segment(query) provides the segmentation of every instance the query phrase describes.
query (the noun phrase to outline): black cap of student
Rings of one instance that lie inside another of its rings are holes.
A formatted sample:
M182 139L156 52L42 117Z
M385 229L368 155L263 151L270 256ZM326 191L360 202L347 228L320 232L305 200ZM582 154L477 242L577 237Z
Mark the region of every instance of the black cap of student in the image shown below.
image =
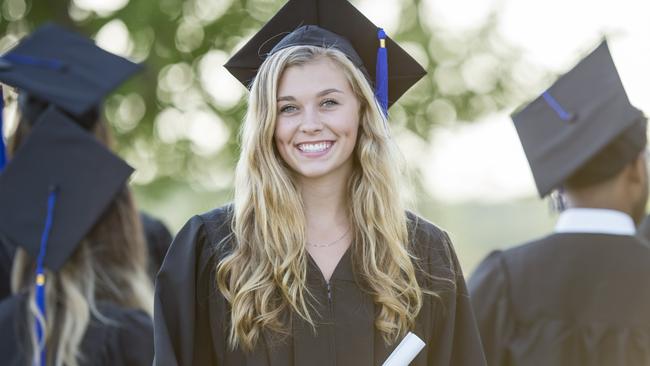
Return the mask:
M311 45L321 47L332 47L341 51L360 69L364 72L373 86L376 79L377 50L380 42L378 38L378 27L346 0L289 0L252 38L225 65L229 72L248 88L266 58L279 50L295 45ZM425 70L403 49L387 36L385 45L388 59L388 106L392 105L412 86L426 74Z
M130 166L111 152L86 131L55 107L49 107L40 117L18 153L0 176L0 239L10 245L24 248L32 258L38 258L48 210L48 198L51 191L56 189L56 201L53 207L52 223L44 259L44 266L54 272L60 269L106 210L117 194L125 188L125 183L133 170Z
M100 114L98 108L104 98L130 76L139 70L141 66L121 57L101 49L91 40L57 25L49 23L40 27L31 34L22 39L16 46L0 57L0 82L16 88L20 91L19 103L25 119L34 122L50 103L57 106L85 128L89 129L95 122Z
M533 174L539 194L542 198L569 181L572 187L589 186L606 180L616 175L629 163L635 159L646 145L646 130L647 120L641 111L630 104L605 40L595 50L559 79L544 93L512 117Z

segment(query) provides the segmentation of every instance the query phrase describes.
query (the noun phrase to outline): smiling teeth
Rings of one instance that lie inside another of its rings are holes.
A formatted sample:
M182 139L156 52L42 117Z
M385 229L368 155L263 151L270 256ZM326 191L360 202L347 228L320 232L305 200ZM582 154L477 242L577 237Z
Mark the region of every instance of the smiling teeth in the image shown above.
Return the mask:
M303 151L304 152L321 152L327 149L331 146L331 142L320 142L322 143L317 143L313 144L309 143L303 144L299 144L298 146L299 150Z

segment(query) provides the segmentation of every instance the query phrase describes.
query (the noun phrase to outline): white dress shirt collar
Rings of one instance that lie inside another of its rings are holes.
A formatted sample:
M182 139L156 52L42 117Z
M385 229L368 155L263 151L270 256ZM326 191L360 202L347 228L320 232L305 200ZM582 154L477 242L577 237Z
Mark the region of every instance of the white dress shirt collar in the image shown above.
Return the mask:
M555 233L588 233L632 236L636 234L636 228L633 220L629 215L620 211L605 209L583 208L570 208L561 213L555 227Z

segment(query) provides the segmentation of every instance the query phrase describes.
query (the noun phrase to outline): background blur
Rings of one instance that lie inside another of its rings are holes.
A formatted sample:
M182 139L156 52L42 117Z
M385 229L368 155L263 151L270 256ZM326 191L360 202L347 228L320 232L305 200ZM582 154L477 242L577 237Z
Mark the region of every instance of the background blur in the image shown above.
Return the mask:
M365 14L383 28L429 70L427 75L390 110L393 133L404 154L410 189L404 192L411 200L414 209L449 232L467 275L490 250L515 245L551 230L555 218L545 202L537 198L532 177L509 115L517 106L541 93L559 74L567 71L606 36L633 105L650 112L650 2L625 0L351 0ZM54 21L95 39L102 48L146 65L146 71L132 79L107 100L104 113L115 134L118 153L138 170L131 181L141 208L164 220L175 233L191 215L209 210L230 200L234 165L238 154L237 133L245 108L246 89L221 66L285 3L279 0L2 0L0 51L8 50L17 40L45 21ZM9 122L4 133L11 136L13 126ZM5 112L11 120L11 106Z

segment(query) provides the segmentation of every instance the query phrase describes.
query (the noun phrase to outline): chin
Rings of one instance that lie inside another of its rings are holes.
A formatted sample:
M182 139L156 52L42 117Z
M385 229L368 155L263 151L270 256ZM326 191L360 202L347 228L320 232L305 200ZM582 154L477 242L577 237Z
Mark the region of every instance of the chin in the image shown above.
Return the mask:
M300 170L296 170L297 174L302 177L306 178L313 179L321 178L326 176L332 172L332 170L328 169L302 169Z

